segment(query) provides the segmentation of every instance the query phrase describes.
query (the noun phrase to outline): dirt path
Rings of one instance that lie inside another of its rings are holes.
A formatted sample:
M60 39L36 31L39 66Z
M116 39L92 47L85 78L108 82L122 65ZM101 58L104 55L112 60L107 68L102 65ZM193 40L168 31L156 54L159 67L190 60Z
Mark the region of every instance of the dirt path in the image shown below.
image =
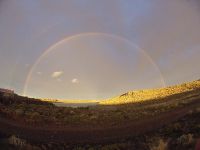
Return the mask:
M105 143L119 140L123 138L130 137L136 135L142 134L149 131L155 130L162 126L177 120L186 115L190 110L200 106L200 100L196 100L191 103L181 108L177 108L173 110L160 114L154 117L144 118L141 121L125 123L122 125L114 127L101 128L91 127L65 127L59 128L47 126L45 127L36 127L18 124L18 123L4 118L0 118L0 132L7 134L16 135L20 137L29 141L36 142L40 142L44 143L44 142L67 143L78 143L82 144L87 143L93 144L94 143Z

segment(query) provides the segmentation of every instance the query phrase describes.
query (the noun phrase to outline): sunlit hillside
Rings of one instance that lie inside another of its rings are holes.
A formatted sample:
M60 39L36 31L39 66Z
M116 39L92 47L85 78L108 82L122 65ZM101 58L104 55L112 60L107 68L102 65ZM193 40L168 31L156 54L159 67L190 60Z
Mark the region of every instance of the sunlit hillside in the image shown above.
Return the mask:
M152 89L146 90L134 91L126 93L120 96L115 97L108 100L102 101L101 100L100 104L105 105L115 105L120 104L131 103L145 101L154 99L155 100L163 98L169 96L181 93L188 92L193 90L198 89L200 88L200 82L199 80L191 82L165 88L157 89Z
M67 100L62 99L64 100L56 99L42 99L40 100L49 102L58 103L67 103L65 104L69 103L73 103L75 104L78 103L76 104L83 103L97 103L100 101L96 100L71 100L65 99Z

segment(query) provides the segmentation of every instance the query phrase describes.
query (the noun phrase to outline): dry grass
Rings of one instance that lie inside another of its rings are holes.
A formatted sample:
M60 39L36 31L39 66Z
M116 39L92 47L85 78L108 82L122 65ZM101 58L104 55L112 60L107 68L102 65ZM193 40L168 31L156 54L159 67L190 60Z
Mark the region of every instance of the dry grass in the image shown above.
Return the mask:
M99 104L104 105L116 105L129 103L140 102L146 101L154 99L154 100L161 99L165 97L166 97L177 94L191 91L196 89L200 89L200 81L194 81L192 82L186 83L179 85L168 87L167 88L155 89L146 90L134 91L126 93L120 96L115 97L108 100L103 101L99 102Z

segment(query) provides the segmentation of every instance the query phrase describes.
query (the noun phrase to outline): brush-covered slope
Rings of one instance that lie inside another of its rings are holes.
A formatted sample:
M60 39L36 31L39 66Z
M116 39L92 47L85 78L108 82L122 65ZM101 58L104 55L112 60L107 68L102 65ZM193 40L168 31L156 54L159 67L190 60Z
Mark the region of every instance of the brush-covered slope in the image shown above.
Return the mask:
M100 104L105 105L115 105L129 103L140 102L150 100L155 100L170 96L182 93L188 92L193 90L200 89L200 80L198 80L196 81L190 82L179 85L172 86L164 88L157 89L153 89L136 91L132 91L124 94L120 96L116 97L106 100L100 102Z

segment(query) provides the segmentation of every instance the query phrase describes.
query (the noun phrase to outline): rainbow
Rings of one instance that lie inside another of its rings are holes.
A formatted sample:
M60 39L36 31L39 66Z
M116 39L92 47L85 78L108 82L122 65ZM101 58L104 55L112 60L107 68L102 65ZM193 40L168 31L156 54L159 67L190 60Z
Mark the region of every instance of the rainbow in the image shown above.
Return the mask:
M165 87L166 86L164 78L159 68L155 62L153 60L148 54L147 52L136 45L130 41L125 38L124 38L120 36L107 33L97 32L85 32L87 33L83 33L77 34L67 37L64 38L52 45L43 52L41 56L37 59L30 69L26 78L23 90L23 95L26 95L30 80L31 80L33 71L34 71L37 66L46 55L51 52L55 50L56 50L57 47L64 43L68 42L77 38L88 36L104 36L115 39L122 41L129 44L133 47L135 48L145 56L151 63L159 73L160 79L163 87Z

